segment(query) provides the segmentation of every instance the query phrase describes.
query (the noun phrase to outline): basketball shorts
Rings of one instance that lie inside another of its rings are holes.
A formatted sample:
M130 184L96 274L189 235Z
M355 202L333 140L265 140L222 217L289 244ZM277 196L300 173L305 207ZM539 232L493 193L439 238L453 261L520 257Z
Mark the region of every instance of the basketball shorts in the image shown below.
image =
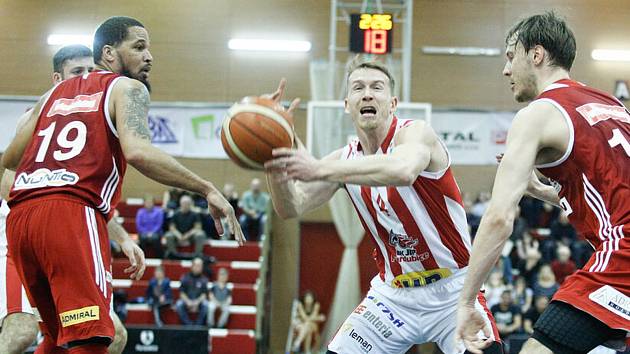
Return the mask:
M42 331L53 339L58 346L95 337L101 337L108 341L114 337L114 327L110 315L110 303L112 295L110 266L111 260L105 219L103 215L86 205L81 200L65 195L51 195L21 202L13 206L7 220L7 230L9 241L9 251L14 258L17 270L22 280L31 303L38 309L43 322Z
M381 280L378 275L371 280L371 288L365 298L341 326L328 346L329 351L346 354L385 353L392 354L405 353L412 345L435 341L444 353L464 353L465 349L463 345L457 346L454 339L456 323L457 302L464 282L466 271L462 269L439 281L421 287L409 288L392 288ZM490 311L486 307L484 297L480 294L477 299L475 306L493 332L492 339L499 341L499 334ZM480 332L480 338L484 335Z
M22 313L35 314L30 305L24 288L17 273L13 260L8 254L6 231L6 218L10 210L3 199L0 208L0 329L4 320L8 315L15 313Z
M623 238L602 243L583 268L566 278L560 288L553 297L553 301L561 301L591 315L611 329L620 329L630 332L630 238Z

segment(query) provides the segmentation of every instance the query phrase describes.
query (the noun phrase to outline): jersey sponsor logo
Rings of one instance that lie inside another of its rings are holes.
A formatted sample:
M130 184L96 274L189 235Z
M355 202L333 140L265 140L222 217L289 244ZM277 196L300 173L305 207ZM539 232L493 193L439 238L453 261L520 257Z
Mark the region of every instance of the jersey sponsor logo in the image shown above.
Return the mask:
M630 123L630 116L624 107L620 106L608 105L597 103L589 103L576 108L576 111L592 126L602 121L613 119L626 123Z
M68 171L65 169L50 170L46 168L41 168L29 174L25 172L20 173L15 179L14 190L21 190L48 187L59 187L67 185L75 185L79 180L79 176L75 173Z
M378 333L385 338L389 338L393 334L389 325L384 321L377 315L368 310L363 313L362 317L371 325L375 328Z
M103 93L102 91L91 95L79 95L72 99L62 98L55 100L52 105L47 114L47 117L51 117L55 115L59 115L66 116L73 113L86 112L94 112L99 110L101 99Z
M630 297L627 296L609 285L605 285L588 295L589 299L600 305L609 311L625 319L630 321Z
M388 306L373 296L368 294L367 299L368 299L375 303L378 308L385 314L387 319L394 325L398 328L402 327L405 323L399 319L397 317L388 307Z
M77 309L60 313L60 319L63 327L66 327L86 322L100 320L99 311L99 307L95 305L96 306L90 306Z
M419 244L419 240L404 234L398 234L390 230L389 235L389 244L395 248L395 255L391 254L391 261L400 263L405 262L419 262L427 260L429 257L429 253L425 252L421 254L417 254L415 247Z
M366 353L369 353L373 348L371 344L364 338L353 329L355 328L351 328L349 333L347 333L348 336L353 339L361 345L361 349Z
M450 269L446 268L440 268L436 269L428 270L416 272L410 272L405 274L397 275L392 282L392 286L398 288L418 287L433 283L450 276L452 273Z

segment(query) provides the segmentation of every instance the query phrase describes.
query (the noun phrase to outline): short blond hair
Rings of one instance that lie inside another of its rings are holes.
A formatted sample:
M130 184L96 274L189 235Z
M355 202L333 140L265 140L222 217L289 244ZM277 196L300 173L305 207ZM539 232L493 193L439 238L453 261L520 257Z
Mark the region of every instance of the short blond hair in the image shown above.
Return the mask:
M350 75L356 70L365 68L377 70L382 72L388 77L390 89L393 95L395 85L395 81L393 76L390 71L387 65L379 61L372 59L368 59L359 55L357 55L350 63L348 66L346 81L348 82Z

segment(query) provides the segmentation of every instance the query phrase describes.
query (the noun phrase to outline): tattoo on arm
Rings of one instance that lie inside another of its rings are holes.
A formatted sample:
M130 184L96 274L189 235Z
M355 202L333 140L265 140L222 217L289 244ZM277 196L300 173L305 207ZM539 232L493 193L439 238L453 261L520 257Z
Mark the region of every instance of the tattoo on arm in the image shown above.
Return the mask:
M148 121L147 119L150 99L148 91L143 87L132 87L125 92L128 100L125 110L126 116L126 128L136 136L142 139L151 140L151 133L148 126Z

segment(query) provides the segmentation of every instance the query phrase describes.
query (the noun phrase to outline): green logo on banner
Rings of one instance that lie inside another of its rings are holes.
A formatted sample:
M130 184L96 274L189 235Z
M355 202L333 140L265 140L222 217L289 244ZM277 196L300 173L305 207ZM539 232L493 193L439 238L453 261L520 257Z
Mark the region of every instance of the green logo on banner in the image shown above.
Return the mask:
M211 114L209 115L205 115L191 118L191 121L194 135L196 139L212 139L212 133L214 130L214 124L215 116ZM211 123L210 134L201 134L201 126L205 123Z

